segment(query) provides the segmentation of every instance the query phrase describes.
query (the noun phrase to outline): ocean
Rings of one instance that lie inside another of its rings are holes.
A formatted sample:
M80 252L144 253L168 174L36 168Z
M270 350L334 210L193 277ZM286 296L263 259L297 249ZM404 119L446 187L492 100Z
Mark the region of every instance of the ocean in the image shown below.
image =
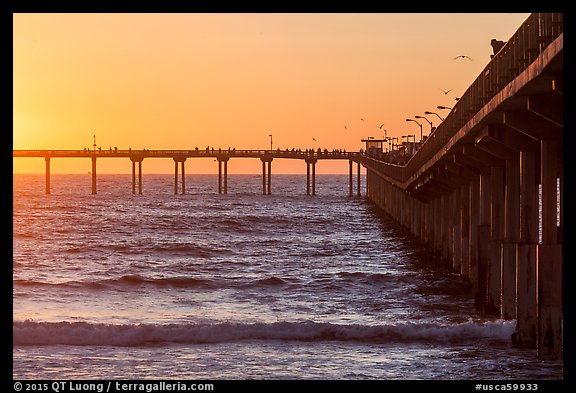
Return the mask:
M228 194L217 194L217 176L188 174L186 195L174 195L173 175L143 175L143 195L131 194L131 175L98 175L98 195L91 195L90 175L52 174L52 195L44 195L44 175L18 175L13 175L13 379L182 379L237 380L252 379L345 380L349 379L418 380L562 380L563 362L537 360L535 350L512 347L510 339L516 323L482 315L474 309L469 283L432 261L423 247L364 197L348 197L348 175L319 175L316 180L316 196L307 196L305 175L272 175L272 195L262 195L261 175L229 175Z

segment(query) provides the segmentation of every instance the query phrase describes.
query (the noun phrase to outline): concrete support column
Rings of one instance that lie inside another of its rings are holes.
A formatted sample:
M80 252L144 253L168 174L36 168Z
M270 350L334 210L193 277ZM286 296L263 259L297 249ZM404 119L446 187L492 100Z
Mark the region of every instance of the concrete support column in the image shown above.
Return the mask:
M222 161L218 160L218 193L221 194L222 192Z
M266 195L266 166L265 161L262 160L262 179L263 195Z
M562 298L563 291L562 272L562 248L558 242L557 213L558 141L541 140L541 173L542 195L542 244L538 247L537 262L537 285L538 339L537 343L538 355L540 359L560 358L562 354L562 339L563 309Z
M470 265L470 237L469 233L470 227L470 206L469 208L470 200L470 186L467 185L462 186L460 191L461 203L461 224L460 228L461 236L461 247L460 251L461 265L460 274L464 277L469 277Z
M434 217L433 221L434 229L434 252L437 260L440 261L442 257L442 211L443 195L434 200Z
M361 196L361 165L359 161L357 164L357 196Z
M411 235L413 236L417 236L415 229L415 224L416 224L418 208L416 205L415 200L410 194L406 193L407 203L407 226Z
M478 291L475 295L475 306L478 310L485 311L488 293L488 285L487 281L488 277L488 267L490 234L491 210L491 175L487 174L481 174L479 187L480 191L479 202L479 224L477 228L477 235Z
M404 191L403 190L404 204L404 210L403 214L405 226L409 233L412 233L411 228L411 218L413 210L412 204L411 201L411 197Z
M480 180L475 180L470 183L469 190L469 212L470 216L469 225L469 278L472 285L472 290L475 295L478 291L478 234L479 216L480 194Z
M452 191L447 197L446 211L445 212L447 220L447 227L446 227L448 243L447 246L447 263L453 268L454 262L454 233L453 229L454 223L454 206L453 208L454 191Z
M138 184L139 194L142 194L142 160L138 161Z
M181 168L182 176L181 180L182 184L181 183L182 188L181 192L183 193L181 194L185 194L186 187L185 180L185 161L184 159L181 163Z
M97 194L96 181L96 157L94 156L90 159L92 159L92 195Z
M310 195L310 163L306 162L307 174L306 189L307 187L307 195ZM352 186L351 184L353 183L350 183L350 196L352 196ZM350 180L352 176L352 175L350 172ZM351 164L351 161L350 162Z
M419 203L420 207L420 218L418 232L419 230L419 236L423 243L428 244L428 228L427 223L429 208L429 204L424 202L418 201L417 202Z
M400 190L401 200L402 200L401 205L401 223L405 231L409 228L408 224L407 213L409 212L409 208L408 204L407 195L403 190Z
M318 159L309 157L305 159L305 161L307 165L307 195L316 195L315 186L315 165ZM312 188L312 190L309 189ZM311 183L311 188L310 186Z
M453 192L453 196L452 200L453 210L452 218L453 218L452 232L453 246L452 244L453 263L452 268L454 272L460 273L461 269L461 250L462 246L461 227L461 195L460 188L456 188Z
M268 178L267 191L268 195L271 195L271 164L272 160L268 161L268 172L267 174Z
M261 157L262 165L262 177L263 195L270 195L271 193L271 163L273 159L272 157ZM266 162L268 165L268 174L266 174Z
M422 215L422 207L420 201L419 201L413 197L412 196L412 201L414 208L413 226L413 230L414 236L415 236L421 240L419 241L423 241L421 229Z
M175 173L174 178L174 194L177 195L178 193L178 162L175 157L174 159L175 165L174 169Z
M50 168L50 157L45 157L45 190L46 194L50 194L51 192L51 187L50 183L51 179Z
M132 194L135 194L136 192L136 171L135 167L136 163L134 160L131 160L132 164Z
M317 161L315 159L314 162L312 164L312 195L315 196L316 194L316 185L315 166Z
M227 195L227 163L230 157L226 156L219 156L217 157L218 163L218 193L221 194L222 192ZM263 170L265 170L265 168L263 165ZM222 187L224 184L224 190Z
M351 160L349 160L349 196L352 197L353 195L353 161Z
M185 165L186 157L173 157L174 163L175 161L174 190L174 195L178 194L178 188L179 190L178 183L179 179L178 172L178 163L181 163L182 181L181 179L182 185L182 189L181 193L185 195Z
M500 167L491 167L492 187L491 222L491 239L489 243L488 267L487 271L488 275L488 294L486 307L485 311L491 315L501 316L502 277L501 254L501 249L504 232L504 168Z
M506 160L505 202L505 226L504 241L502 244L502 305L501 314L504 319L516 319L516 248L520 238L520 175L519 154L518 158L513 160Z
M538 185L536 181L536 152L522 151L520 155L520 166L521 170L520 183L520 241L517 245L516 255L517 275L516 331L514 337L514 342L519 345L534 348L536 347L537 337L536 270L537 247L539 231L539 214Z
M228 181L227 180L228 176L227 165L228 161L227 159L223 161L224 171L224 177L223 181L224 185L224 194L227 194L228 188L228 184L227 186Z
M442 199L441 212L441 243L442 247L441 254L442 262L445 263L450 260L450 256L449 225L450 227L449 218L451 214L449 194L445 194L441 197Z

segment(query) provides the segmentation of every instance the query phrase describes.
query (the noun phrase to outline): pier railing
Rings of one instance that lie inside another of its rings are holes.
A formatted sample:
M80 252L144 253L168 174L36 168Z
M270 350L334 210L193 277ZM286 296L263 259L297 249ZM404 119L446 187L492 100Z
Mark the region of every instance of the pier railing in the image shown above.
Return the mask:
M129 149L104 149L92 150L88 149L82 150L13 150L13 157L48 157L52 158L63 157L73 158L92 157L126 157L161 158L182 157L191 158L208 157L212 158L219 157L235 157L258 158L263 157L270 158L281 158L304 159L310 158L323 159L349 159L357 161L361 154L360 152L348 152L340 150L335 151L321 150L263 150L247 149L239 150L233 149L227 150L209 149L176 150L172 149L161 150L157 149L141 149L137 150Z

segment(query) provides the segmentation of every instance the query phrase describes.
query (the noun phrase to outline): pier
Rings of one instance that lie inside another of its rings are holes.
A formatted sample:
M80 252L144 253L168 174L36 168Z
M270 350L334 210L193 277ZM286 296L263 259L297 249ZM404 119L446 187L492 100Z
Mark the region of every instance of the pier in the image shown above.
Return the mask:
M423 242L440 263L449 265L455 273L470 279L475 297L475 307L481 311L505 319L515 319L517 323L513 341L518 345L536 348L539 358L558 358L562 357L563 295L563 221L562 217L563 165L563 47L562 14L532 14L489 63L460 99L445 119L402 167L368 155L362 155L360 161L367 170L367 197ZM539 205L543 216L539 221Z
M142 194L142 163L147 158L166 158L174 160L174 194L185 193L185 162L189 159L211 157L218 163L218 193L228 193L228 163L237 158L261 159L262 165L262 194L272 194L272 164L275 159L299 159L306 164L306 189L308 195L316 195L316 165L319 160L349 160L349 196L354 196L354 166L357 172L356 196L360 196L360 166L366 169L366 197L389 215L426 246L437 263L449 266L453 272L470 281L474 297L474 305L481 312L507 320L516 320L516 330L511 340L517 345L536 349L539 359L559 359L563 351L563 14L559 13L534 13L528 19L493 57L440 124L418 147L403 166L388 162L382 153L366 150L361 152L280 150L108 150L13 150L13 157L44 157L46 164L46 193L50 194L50 164L52 159L70 157L92 159L92 195L97 193L97 159L123 158L132 161L132 193L136 194L136 162L138 166L138 194Z
M44 158L46 162L45 177L45 194L51 194L50 169L50 163L53 158L84 158L91 159L92 164L91 177L92 181L91 190L92 194L97 194L97 159L126 158L132 162L132 193L136 195L136 183L139 195L143 193L143 161L147 158L166 158L174 160L174 194L185 194L186 189L185 176L185 163L187 159L202 158L214 158L218 165L218 194L228 194L228 162L233 158L254 158L262 160L262 167L263 195L270 195L272 191L272 163L274 159L293 159L305 161L307 169L307 195L316 195L315 186L316 182L315 165L320 160L348 160L350 173L349 193L352 197L353 179L353 163L357 163L357 195L360 196L361 180L360 152L354 152L318 150L240 150L232 149L226 150L206 148L201 150L196 148L191 150L120 150L116 149L104 150L95 149L91 150L13 150L13 157ZM182 179L179 182L179 165ZM136 178L136 163L138 168L138 175Z

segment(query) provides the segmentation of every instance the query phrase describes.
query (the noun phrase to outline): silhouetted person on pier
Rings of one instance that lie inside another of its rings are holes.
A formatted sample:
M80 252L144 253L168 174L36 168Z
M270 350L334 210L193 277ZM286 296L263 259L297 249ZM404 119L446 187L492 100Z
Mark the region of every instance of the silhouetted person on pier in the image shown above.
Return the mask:
M489 57L492 59L502 48L505 44L506 42L504 41L493 39L492 38L491 43L490 43L493 49L493 54Z

